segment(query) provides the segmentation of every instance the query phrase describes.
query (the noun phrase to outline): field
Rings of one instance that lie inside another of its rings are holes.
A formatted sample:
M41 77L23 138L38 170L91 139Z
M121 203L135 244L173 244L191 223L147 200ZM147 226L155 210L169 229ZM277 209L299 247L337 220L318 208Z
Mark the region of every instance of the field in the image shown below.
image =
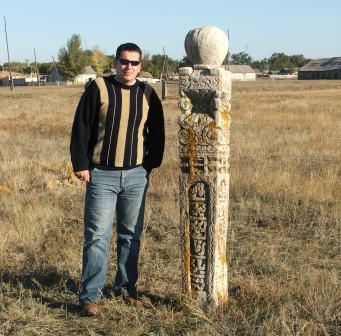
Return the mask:
M253 83L234 83L232 100L231 151L231 169L228 251L229 265L229 305L226 311L212 312L206 315L194 306L184 302L180 290L180 246L178 196L177 118L180 113L175 100L164 101L166 124L166 154L162 167L152 172L148 197L140 267L139 288L143 295L144 307L131 307L112 297L109 286L103 292L102 316L95 318L82 317L77 305L81 260L84 185L73 177L69 156L69 136L75 108L83 87L35 87L17 88L12 92L7 88L0 89L0 335L29 335L33 336L62 335L189 335L337 335L341 333L340 275L341 163L341 81L260 81ZM113 244L107 282L110 286L115 270L115 244Z

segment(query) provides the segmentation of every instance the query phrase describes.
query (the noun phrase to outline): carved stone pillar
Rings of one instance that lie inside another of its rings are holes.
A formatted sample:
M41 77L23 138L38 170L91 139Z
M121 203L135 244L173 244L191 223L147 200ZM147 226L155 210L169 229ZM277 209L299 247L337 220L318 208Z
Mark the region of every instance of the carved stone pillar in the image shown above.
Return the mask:
M182 284L184 294L188 296L201 305L212 304L216 306L221 306L227 303L228 296L227 273L227 252L226 248L228 220L229 182L229 137L230 117L231 79L230 72L223 69L221 65L228 51L228 41L224 32L215 27L205 27L192 30L186 35L185 46L187 55L194 67L180 68L180 100L179 104L181 111L179 122L180 127L179 136L179 152L181 164L180 189L180 214L182 237L183 279Z

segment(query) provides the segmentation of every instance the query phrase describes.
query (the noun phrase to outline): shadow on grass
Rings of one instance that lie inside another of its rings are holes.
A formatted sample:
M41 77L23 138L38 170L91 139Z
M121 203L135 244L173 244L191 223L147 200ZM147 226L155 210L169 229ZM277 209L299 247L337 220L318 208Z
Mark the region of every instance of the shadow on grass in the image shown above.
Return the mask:
M183 306L180 301L179 298L174 295L167 295L163 297L153 294L149 292L145 291L146 292L140 292L140 295L149 299L152 305L157 307L164 306L168 307L175 311L181 311L183 310Z
M139 300L144 301L149 301L152 306L156 308L158 307L162 307L170 309L174 311L182 311L183 307L181 303L179 298L175 295L171 295L159 296L151 293L147 291L138 291L138 294ZM108 299L113 299L117 296L114 293L113 287L111 286L105 286L102 291L103 298ZM149 305L145 306L146 307Z
M0 270L0 281L4 284L9 284L14 296L17 296L24 290L30 291L30 295L35 299L40 300L42 304L45 304L49 307L55 309L63 309L70 313L81 313L77 301L77 295L79 288L79 283L70 277L53 270L46 272L37 272L39 271L24 273L13 273L6 271ZM60 299L61 296L65 297L70 295L74 297L74 302L70 302L66 299L64 300Z
M82 315L77 298L80 287L79 282L65 274L52 270L41 272L37 271L24 273L18 273L6 271L0 269L0 283L10 285L11 296L17 297L23 294L23 289L31 292L27 294L48 307L54 309L63 309L69 313ZM162 307L177 311L182 311L183 307L180 301L180 298L175 295L158 296L147 291L143 291L138 293L141 299L149 301L152 306L156 307ZM114 294L111 286L105 286L102 293L104 299L114 299Z

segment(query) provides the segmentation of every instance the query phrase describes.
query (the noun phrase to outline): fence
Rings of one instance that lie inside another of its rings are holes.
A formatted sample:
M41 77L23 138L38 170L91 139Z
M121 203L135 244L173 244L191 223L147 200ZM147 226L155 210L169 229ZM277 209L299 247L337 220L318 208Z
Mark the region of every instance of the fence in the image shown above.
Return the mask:
M166 80L162 81L162 100L167 99L178 99L179 97L179 82L177 81Z

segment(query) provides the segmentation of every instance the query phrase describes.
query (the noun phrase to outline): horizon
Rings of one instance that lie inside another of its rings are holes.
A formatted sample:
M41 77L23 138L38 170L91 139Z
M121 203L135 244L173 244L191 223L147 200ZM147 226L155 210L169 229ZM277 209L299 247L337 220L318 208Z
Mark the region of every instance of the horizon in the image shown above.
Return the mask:
M140 46L144 54L163 54L163 46L167 55L174 60L180 60L185 56L184 43L186 34L192 29L204 26L217 26L230 36L230 54L245 52L251 56L254 61L270 57L273 53L282 52L288 55L302 55L306 58L315 59L341 56L341 45L337 43L341 30L341 20L337 17L341 10L341 2L334 0L325 1L323 5L303 0L298 3L292 0L288 0L284 5L267 0L256 3L247 0L240 4L219 0L213 0L207 8L200 4L195 6L193 1L182 3L178 0L160 5L156 0L149 1L148 5L131 2L127 4L114 4L107 0L99 0L95 9L78 0L71 3L62 0L57 3L49 3L39 0L32 4L26 3L18 5L11 3L3 4L0 8L1 22L0 45L0 65L7 63L6 37L4 31L4 16L6 16L10 58L12 62L34 62L34 48L36 49L37 63L52 62L52 57L58 60L58 52L75 33L80 35L83 49L91 49L96 46L104 53L108 55L114 54L118 45L128 41L134 42ZM116 27L110 31L111 25Z

